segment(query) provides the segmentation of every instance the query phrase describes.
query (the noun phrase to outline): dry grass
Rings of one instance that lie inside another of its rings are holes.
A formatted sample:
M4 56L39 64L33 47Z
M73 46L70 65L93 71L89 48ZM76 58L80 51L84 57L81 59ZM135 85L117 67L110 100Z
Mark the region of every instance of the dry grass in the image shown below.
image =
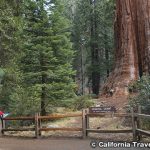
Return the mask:
M128 129L128 127L124 127L123 124L123 119L121 119L113 117L114 118L90 118L90 128L101 129ZM80 117L75 117L77 118L72 117L70 118L60 119L42 123L42 127L51 128L63 127L67 127L69 128L74 127L81 128L82 126L82 118ZM56 131L42 131L42 136L47 137L80 137L82 136L82 132ZM90 132L89 137L94 138L104 139L108 139L115 140L113 139L120 140L129 140L133 137L131 135L123 134L99 134L91 133ZM7 132L6 135L26 137L34 137L35 135L36 134L32 131L26 132L28 131L25 131L21 132ZM78 111L77 113L79 113Z
M89 124L91 129L103 129L107 130L116 129L128 129L132 128L130 126L126 126L124 120L126 119L124 118L110 117L105 118L95 117L96 118L91 118L89 119L90 123ZM54 120L46 122L42 122L42 127L47 128L67 127L70 128L72 127L77 128L81 128L82 126L82 118L80 117L72 117L63 119L55 120ZM132 134L127 133L123 134L119 133L120 134L105 134L89 133L87 137L92 138L107 141L132 141ZM82 137L82 132L78 132L62 131L42 131L42 137ZM33 131L23 131L21 132L6 132L6 134L5 135L21 137L33 137L35 136L35 132ZM70 112L72 111L65 113L62 114L75 113L80 113L78 112ZM150 139L144 138L144 141L148 141Z

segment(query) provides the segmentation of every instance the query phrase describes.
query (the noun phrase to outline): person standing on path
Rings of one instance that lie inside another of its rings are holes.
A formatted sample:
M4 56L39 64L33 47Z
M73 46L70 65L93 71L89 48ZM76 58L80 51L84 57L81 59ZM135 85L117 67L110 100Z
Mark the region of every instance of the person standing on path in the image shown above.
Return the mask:
M4 112L0 111L0 119L2 119L4 114Z
M0 111L0 132L1 130L1 129L3 125L3 118L4 112Z
M5 113L2 111L0 111L0 118L1 120L9 115L9 113Z

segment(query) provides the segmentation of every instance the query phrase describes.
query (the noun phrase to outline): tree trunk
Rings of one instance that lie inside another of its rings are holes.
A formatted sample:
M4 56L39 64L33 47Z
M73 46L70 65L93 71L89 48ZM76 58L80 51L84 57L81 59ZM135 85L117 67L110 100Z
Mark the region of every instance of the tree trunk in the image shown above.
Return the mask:
M44 62L44 58L43 54L39 54L41 55L41 59L40 62L42 74L41 81L42 86L41 91L41 115L44 116L46 115L46 87L45 86L47 77L45 73L46 69L46 67L45 69L46 63Z
M137 14L137 25L136 23L137 29L136 28L137 33L136 38L137 38L137 42L139 61L139 65L141 76L144 72L144 74L150 74L150 0L136 0Z
M46 101L46 93L45 89L46 91L45 87L42 87L41 100L41 115L44 116L46 115L45 103Z
M100 78L99 65L100 58L99 57L99 49L97 40L98 38L97 26L97 22L95 10L96 4L96 0L94 1L90 0L90 4L93 5L93 10L91 10L91 52L92 58L91 56L92 61L91 59L92 67L92 90L93 94L94 94L98 95L99 93Z
M115 42L116 47L115 52L115 66L114 70L111 74L103 88L103 94L109 94L111 90L112 92L116 94L128 94L128 85L133 81L138 79L138 77L143 75L143 73L150 73L150 17L150 8L149 10L150 4L150 0L116 0L116 8L115 31Z
M105 29L104 42L105 40L105 57L107 64L106 65L107 69L106 72L108 78L109 76L109 72L110 74L109 67L109 52L107 46L107 37L106 33L107 34Z

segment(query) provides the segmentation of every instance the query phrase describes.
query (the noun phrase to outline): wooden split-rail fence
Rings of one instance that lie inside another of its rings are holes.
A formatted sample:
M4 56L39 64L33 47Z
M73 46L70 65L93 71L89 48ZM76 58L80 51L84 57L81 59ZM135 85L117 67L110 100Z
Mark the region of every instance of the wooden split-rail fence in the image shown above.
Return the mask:
M37 112L34 117L11 117L3 118L2 121L2 127L1 132L3 136L5 132L10 131L34 131L35 133L35 137L38 138L42 135L42 131L58 131L56 130L63 131L78 131L82 132L82 134L83 138L84 138L88 137L88 133L132 133L133 135L133 139L134 141L139 140L141 140L142 136L143 135L150 136L150 131L143 130L141 126L141 118L150 119L150 115L142 114L141 113L141 109L139 106L138 113L134 113L134 111L132 108L131 113L125 113L105 112L98 112L94 113L89 111L89 109L84 109L83 108L82 113L70 114L55 114L47 116L40 116L39 112L38 114ZM121 117L131 118L132 122L132 126L131 129L119 129L111 130L95 129L91 129L90 127L90 123L89 118L91 118L92 117L116 117ZM58 128L50 127L51 128L42 127L42 121L56 119L67 118L69 117L81 117L82 119L82 126L79 128L69 127L71 128L66 127L62 127ZM32 128L6 128L6 122L12 120L10 121L21 120L21 121L28 120L32 120L34 124L34 127Z

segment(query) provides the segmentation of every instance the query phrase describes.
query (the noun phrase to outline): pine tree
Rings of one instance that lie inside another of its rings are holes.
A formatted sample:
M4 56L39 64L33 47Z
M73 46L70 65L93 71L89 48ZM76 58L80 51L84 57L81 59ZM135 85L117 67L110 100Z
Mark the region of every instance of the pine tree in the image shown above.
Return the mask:
M80 83L79 86L82 87L80 91L81 94L86 94L87 92L87 88L89 88L90 93L92 89L92 93L98 95L100 88L107 76L109 76L109 73L112 67L113 57L113 20L114 2L110 0L92 0L86 1L82 0L78 0L78 1L75 8L74 15L74 20L73 37L74 47L77 52L75 67L77 70L77 79L78 77ZM78 63L81 62L80 64Z
M69 27L69 23L67 19L63 17L63 6L57 1L52 1L49 3L43 0L33 1L29 0L26 6L26 11L25 16L26 24L25 33L26 37L26 42L24 45L24 55L22 58L22 68L24 76L24 82L26 87L32 87L32 92L35 93L36 91L36 97L34 98L40 99L41 107L41 114L45 116L48 106L52 106L58 104L60 100L70 97L74 96L74 88L75 86L72 79L74 72L71 65L73 56L73 52L72 47L70 40L70 33L65 29Z
M19 74L18 70L18 66L17 59L20 54L20 46L21 40L19 36L19 35L21 31L21 19L19 15L19 10L21 6L19 4L21 3L18 1L1 0L0 3L0 15L1 13L0 20L0 40L1 38L0 45L0 66L5 73L3 73L4 75L2 81L0 97L0 103L1 107L2 107L8 111L9 107L9 104L11 100L11 98L10 98L17 86L17 78ZM19 5L20 7L17 6Z

